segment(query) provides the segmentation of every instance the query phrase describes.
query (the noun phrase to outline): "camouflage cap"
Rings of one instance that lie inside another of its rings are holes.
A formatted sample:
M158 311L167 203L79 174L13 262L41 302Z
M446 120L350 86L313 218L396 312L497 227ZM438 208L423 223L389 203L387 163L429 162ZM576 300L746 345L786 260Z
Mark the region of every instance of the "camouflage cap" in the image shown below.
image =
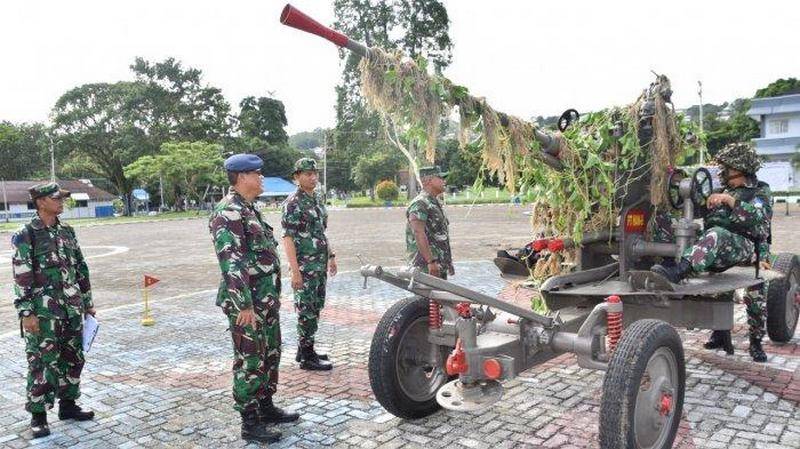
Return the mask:
M63 198L71 196L71 192L60 188L59 184L52 182L48 182L35 185L29 188L28 190L31 200L36 200L36 199L48 196L52 198Z
M317 171L317 165L316 160L311 158L305 157L296 161L294 165L294 169L293 174L300 172L307 171Z
M732 143L727 145L717 153L714 159L717 163L740 171L749 175L754 175L761 166L761 162L756 153L752 145L748 143Z
M433 166L420 167L419 172L420 178L431 176L436 176L442 178L447 178L448 173L441 170L440 166L437 165Z

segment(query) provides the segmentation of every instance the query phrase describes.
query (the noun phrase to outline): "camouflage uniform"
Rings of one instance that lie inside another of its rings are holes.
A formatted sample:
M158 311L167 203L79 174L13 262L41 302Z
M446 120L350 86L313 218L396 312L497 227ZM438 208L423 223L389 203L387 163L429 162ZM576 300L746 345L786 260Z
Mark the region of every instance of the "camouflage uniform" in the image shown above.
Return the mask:
M216 206L210 218L209 227L222 273L222 277L217 296L217 305L221 307L228 318L233 342L234 355L233 372L233 394L235 401L235 409L241 412L252 412L257 410L259 401L270 400L277 388L279 363L281 355L281 337L279 317L281 281L280 276L280 263L273 231L253 205L231 188L228 193ZM257 330L248 326L236 326L236 320L240 311L253 306L258 324Z
M406 226L406 244L408 261L410 265L421 268L427 273L427 265L419 250L410 222L413 218L425 223L425 231L433 257L439 261L441 277L446 278L448 272L453 269L453 263L449 237L449 222L438 199L423 190L409 205L406 212L407 221Z
M315 193L310 194L299 188L283 204L282 217L283 237L290 237L294 243L298 265L302 276L302 287L294 291L294 304L298 317L297 331L298 337L298 344L301 349L313 348L320 314L325 302L329 245L325 232L327 228L328 215L323 199Z
M84 364L82 344L83 313L93 307L88 268L76 238L73 228L57 219L52 226L46 227L37 213L29 224L25 225L12 236L12 244L15 250L12 260L15 298L14 303L19 315L32 314L38 318L40 330L38 334L24 332L28 365L26 410L32 413L42 413L53 406L55 396L62 400L74 401L80 397L80 377ZM49 183L35 187L54 194L60 190L56 183Z

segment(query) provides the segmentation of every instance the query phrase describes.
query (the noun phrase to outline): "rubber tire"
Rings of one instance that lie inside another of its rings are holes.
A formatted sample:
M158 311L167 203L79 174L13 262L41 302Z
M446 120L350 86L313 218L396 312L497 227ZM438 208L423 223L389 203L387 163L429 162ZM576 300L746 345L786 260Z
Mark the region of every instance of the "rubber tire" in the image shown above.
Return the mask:
M678 381L674 413L677 418L673 420L669 436L663 448L671 448L679 426L684 400L686 373L683 346L680 337L672 326L660 320L648 319L636 321L623 331L623 335L609 363L609 367L604 379L600 413L599 439L601 448L607 449L636 448L633 426L633 419L637 395L644 371L651 356L661 347L667 347L676 358L678 375Z
M368 373L372 390L379 403L390 413L398 417L406 419L418 419L431 415L441 408L436 399L435 395L429 400L422 402L412 399L405 394L399 384L397 376L396 356L399 350L400 337L419 318L428 316L428 299L420 297L409 297L397 302L386 311L378 324L371 344L368 367Z
M780 253L773 265L773 269L787 275L787 276L777 281L770 282L766 293L767 321L766 325L768 334L771 341L775 342L784 343L788 342L793 338L797 325L798 317L795 317L795 326L790 329L786 324L786 313L792 313L786 309L786 294L790 284L788 280L789 275L795 273L800 278L800 261L796 255L789 253Z

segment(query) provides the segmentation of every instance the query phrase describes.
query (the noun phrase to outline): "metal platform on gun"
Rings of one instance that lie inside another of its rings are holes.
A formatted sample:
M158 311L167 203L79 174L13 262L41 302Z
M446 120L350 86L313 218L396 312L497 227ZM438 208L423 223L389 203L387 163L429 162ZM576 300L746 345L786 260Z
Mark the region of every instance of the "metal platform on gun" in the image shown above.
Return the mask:
M735 267L721 273L710 273L691 278L680 284L673 284L658 274L648 271L629 271L627 281L613 280L575 286L566 286L556 290L548 291L549 295L590 296L606 295L611 292L622 297L629 296L644 296L655 295L678 298L697 296L711 296L742 288L746 288L783 277L782 273L770 270L761 270L759 274L761 279L756 279L754 269L749 267Z

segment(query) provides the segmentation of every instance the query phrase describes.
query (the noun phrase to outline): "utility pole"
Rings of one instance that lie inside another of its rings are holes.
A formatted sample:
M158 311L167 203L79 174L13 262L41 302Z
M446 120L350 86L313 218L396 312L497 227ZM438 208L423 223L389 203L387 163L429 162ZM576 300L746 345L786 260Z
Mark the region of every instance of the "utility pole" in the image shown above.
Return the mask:
M703 124L704 118L703 109L702 86L702 82L698 79L698 83L699 107L699 114L700 116L699 121L700 131L702 135L704 131L704 122ZM700 165L704 165L704 155L705 149L703 145L701 145L699 159Z
M323 197L327 202L327 151L328 147L327 140L327 130L323 130Z
M5 222L8 223L9 221L9 207L7 199L6 190L6 184L4 178L2 181L3 201L5 218Z
M164 203L163 188L163 178L161 173L159 173L159 183L160 201L160 205L159 212L163 212L165 209Z
M54 151L54 142L52 136L48 136L50 141L50 147L51 169L51 182L55 182L56 178L55 177L55 172Z

